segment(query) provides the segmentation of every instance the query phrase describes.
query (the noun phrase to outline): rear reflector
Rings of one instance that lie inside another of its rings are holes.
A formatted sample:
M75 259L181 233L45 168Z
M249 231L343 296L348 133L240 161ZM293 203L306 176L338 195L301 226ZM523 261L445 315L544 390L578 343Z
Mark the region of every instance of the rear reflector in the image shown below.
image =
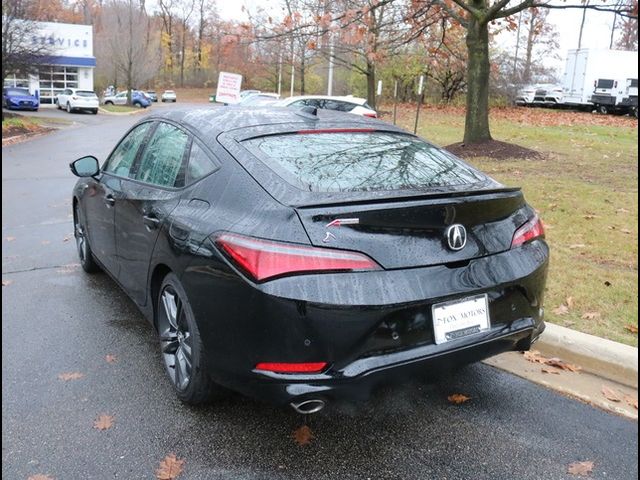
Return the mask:
M277 373L319 373L327 366L327 362L297 363L277 363L261 362L256 365L255 369L258 370L267 371Z
M364 113L363 116L371 118L377 118L377 114L373 113Z
M544 237L544 230L543 225L538 215L534 215L530 220L519 228L515 233L513 237L511 246L512 248L520 245L539 237Z
M256 281L262 281L273 277L296 273L355 271L360 270L378 270L382 267L365 255L355 252L323 248L302 246L257 239L234 234L225 233L217 237L215 242L234 262L239 267Z

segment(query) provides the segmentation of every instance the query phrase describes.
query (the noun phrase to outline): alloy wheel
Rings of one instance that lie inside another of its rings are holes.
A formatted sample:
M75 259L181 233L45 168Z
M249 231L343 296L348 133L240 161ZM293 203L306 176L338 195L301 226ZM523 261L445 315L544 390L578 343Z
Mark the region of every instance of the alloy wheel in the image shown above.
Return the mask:
M192 355L193 349L192 338L187 317L187 313L178 294L171 285L167 285L160 294L161 300L158 315L158 329L160 333L161 349L166 368L175 387L181 391L187 389L192 372Z

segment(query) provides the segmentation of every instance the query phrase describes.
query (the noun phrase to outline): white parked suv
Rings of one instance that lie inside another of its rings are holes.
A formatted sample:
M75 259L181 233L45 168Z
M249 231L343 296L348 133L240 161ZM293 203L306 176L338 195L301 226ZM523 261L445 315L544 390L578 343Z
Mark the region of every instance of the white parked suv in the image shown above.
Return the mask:
M281 106L299 108L306 106L317 107L315 108L341 111L373 118L377 118L377 112L366 103L366 99L350 96L334 96L308 95L306 96L298 96L290 97L272 104L272 106Z
M84 110L90 111L94 114L98 114L99 100L95 92L89 90L85 90L73 88L67 88L56 96L57 109L66 109L67 112L79 111Z
M162 95L161 97L161 101L164 102L176 102L177 98L175 92L172 90L165 90Z

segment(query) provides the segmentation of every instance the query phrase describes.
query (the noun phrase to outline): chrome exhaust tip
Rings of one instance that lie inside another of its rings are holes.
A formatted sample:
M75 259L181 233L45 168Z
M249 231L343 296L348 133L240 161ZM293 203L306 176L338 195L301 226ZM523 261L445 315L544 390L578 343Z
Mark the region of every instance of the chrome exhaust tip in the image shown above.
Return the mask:
M290 404L295 411L300 414L310 414L317 413L325 407L325 401L320 399L311 399L298 402L293 402Z

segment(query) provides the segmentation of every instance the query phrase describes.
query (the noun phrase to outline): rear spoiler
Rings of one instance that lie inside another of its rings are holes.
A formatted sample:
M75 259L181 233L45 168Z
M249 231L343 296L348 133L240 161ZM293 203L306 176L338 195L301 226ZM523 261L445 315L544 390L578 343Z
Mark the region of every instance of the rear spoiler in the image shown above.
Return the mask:
M340 199L334 197L328 198L324 201L300 204L289 206L299 209L308 209L322 207L328 207L350 205L367 205L403 201L416 201L430 199L455 198L461 198L475 196L502 194L507 195L521 192L521 187L503 187L497 188L471 190L441 190L430 192L422 192L411 194L398 194L398 192L379 192L378 196L373 195L368 198L347 197Z

